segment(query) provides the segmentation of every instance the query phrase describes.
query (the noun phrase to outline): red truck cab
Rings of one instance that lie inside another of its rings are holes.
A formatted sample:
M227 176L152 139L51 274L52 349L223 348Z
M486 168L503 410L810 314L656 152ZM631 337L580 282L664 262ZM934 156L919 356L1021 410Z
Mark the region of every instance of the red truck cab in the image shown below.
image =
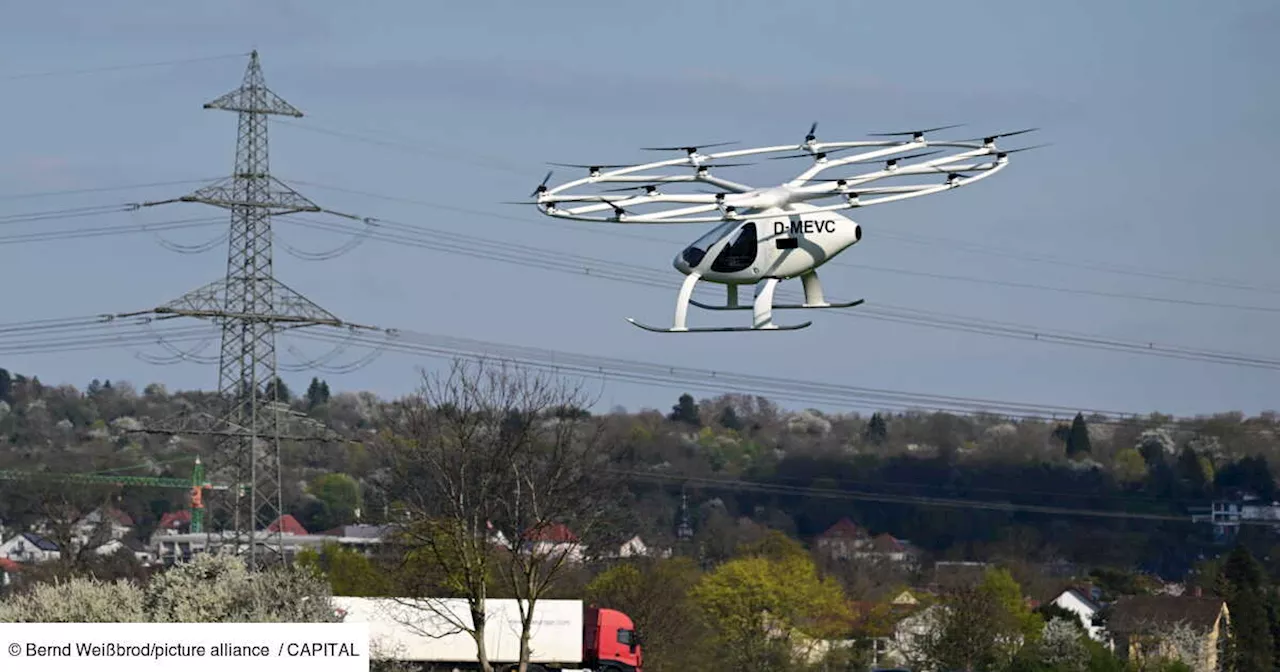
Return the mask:
M619 611L593 606L584 608L584 658L583 662L599 670L613 672L642 672L642 653L638 634L630 617Z

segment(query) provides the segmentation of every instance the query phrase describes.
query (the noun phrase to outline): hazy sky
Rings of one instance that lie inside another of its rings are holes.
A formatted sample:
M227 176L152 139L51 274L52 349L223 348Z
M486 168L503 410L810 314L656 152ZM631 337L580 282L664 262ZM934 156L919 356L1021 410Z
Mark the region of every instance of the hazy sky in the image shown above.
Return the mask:
M1273 2L957 2L874 3L815 1L451 3L254 0L201 4L122 2L6 3L0 41L4 137L0 160L0 215L179 196L197 184L42 198L10 198L32 192L219 177L232 170L236 121L232 113L202 110L200 105L239 85L246 58L79 75L14 78L25 74L259 51L268 85L308 117L271 127L272 172L322 205L338 210L647 267L668 276L670 288L658 289L372 241L328 262L299 261L280 245L321 252L344 238L278 226L278 277L345 319L389 327L683 366L911 391L1078 407L1183 414L1279 408L1280 372L1002 338L814 311L812 328L787 334L662 335L639 331L623 319L669 323L679 280L670 259L706 228L563 224L500 201L524 199L552 162L626 162L652 158L641 145L738 140L746 146L799 142L814 119L823 139L861 139L865 133L965 122L950 138L1035 126L1042 132L1010 139L1009 147L1049 141L1053 146L1015 156L1009 169L970 188L854 212L865 239L821 272L829 297L1145 342L1277 357L1280 297L1273 181L1279 119L1280 7ZM190 257L165 250L148 234L3 245L3 322L145 309L222 276L225 244ZM94 377L209 388L216 383L214 366L154 366L122 350L0 357L2 367L82 386ZM389 353L353 374L329 377L332 387L399 395L416 385L415 367L437 363ZM85 219L0 225L4 234L221 215L204 205ZM911 275L885 269L1269 308L1274 312L1076 294ZM1272 291L1248 291L1087 270L1025 259L1030 255L1264 286ZM610 383L603 403L668 408L680 391ZM799 162L774 162L744 175L775 182ZM196 245L218 234L207 229L164 234L173 242ZM958 248L938 238L1009 251L1001 257ZM331 186L435 204L415 204L336 191ZM314 131L319 128L379 139L382 146ZM723 317L693 309L692 323L724 323ZM301 389L312 373L290 373L285 380Z

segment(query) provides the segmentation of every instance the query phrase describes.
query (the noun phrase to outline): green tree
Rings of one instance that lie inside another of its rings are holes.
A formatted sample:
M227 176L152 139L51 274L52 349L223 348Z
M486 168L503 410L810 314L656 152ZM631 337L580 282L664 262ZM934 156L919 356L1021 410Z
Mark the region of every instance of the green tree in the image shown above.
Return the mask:
M0 401L11 403L12 399L11 393L13 386L13 379L9 371L0 367Z
M1135 448L1124 448L1116 453L1113 463L1113 477L1123 485L1137 485L1142 483L1147 473L1147 464L1141 453Z
M1273 669L1275 653L1265 595L1270 592L1267 578L1261 565L1243 545L1237 545L1227 557L1218 572L1215 591L1226 600L1231 619L1233 635L1230 639L1228 658L1232 663L1234 672L1263 672Z
M698 616L688 594L701 578L701 572L693 558L678 557L669 559L651 560L615 565L596 576L585 589L587 599L599 605L620 610L632 617L643 640L644 652L644 669L658 672L686 670L692 665L690 658L705 649L697 646L704 633L696 625Z
M267 384L264 389L264 396L269 400L274 399L284 403L288 403L292 401L292 392L284 381L281 378L277 377Z
M1192 447L1188 445L1183 448L1179 455L1177 466L1178 477L1184 481L1191 492L1204 493L1208 491L1213 482L1212 463L1198 455Z
M923 638L920 647L926 661L936 667L969 671L1005 668L1015 663L1015 657L1024 646L1036 646L1044 629L1044 620L1028 607L1022 595L1021 589L1008 570L992 568L985 573L982 583L976 586L963 586L950 590L932 613L937 621Z
M323 513L314 520L313 524L317 529L322 530L353 523L356 519L356 513L361 507L362 502L360 484L352 477L343 473L329 473L316 478L308 488L310 494L316 497L325 506L321 509Z
M1087 424L1082 413L1078 413L1073 420L1067 437L1066 446L1066 455L1070 458L1074 458L1091 454L1091 445L1089 437Z
M306 396L308 409L312 409L328 402L330 395L329 387L326 382L322 381L314 376L306 392Z
M721 565L705 576L691 591L691 595L711 633L711 638L720 654L720 666L726 669L786 669L794 664L796 637L819 639L838 637L848 626L850 616L842 589L834 579L820 577L814 564L807 555L787 552L784 547L769 551L783 550L785 557L773 558L761 555L735 559Z
M737 431L743 429L743 424L741 420L734 409L731 405L726 405L721 412L718 419L719 424L725 428Z
M886 422L880 413L873 413L864 431L863 439L872 445L881 446L888 440L888 428Z
M669 420L686 424L696 427L701 427L701 421L698 406L691 394L685 393L679 397L677 404L672 407L672 411L668 416Z
M314 570L326 577L333 595L356 597L389 597L397 595L393 576L383 568L376 566L373 561L360 552L328 542L319 550L305 549L297 554L296 561L300 567Z

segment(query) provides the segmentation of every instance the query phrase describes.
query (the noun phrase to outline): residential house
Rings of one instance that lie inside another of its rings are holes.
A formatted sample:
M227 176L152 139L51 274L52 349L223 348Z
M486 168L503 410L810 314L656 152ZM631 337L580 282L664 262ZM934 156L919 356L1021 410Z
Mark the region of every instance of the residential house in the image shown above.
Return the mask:
M305 549L318 549L328 542L334 542L344 546L362 546L372 543L378 543L378 539L337 537L326 535L312 535L291 515L285 514L273 521L266 529L253 533L257 544L262 545L269 543L268 539L276 532L281 532L280 540L284 561L291 562L299 551ZM175 529L183 519L175 514L166 521L171 527L160 531L151 538L156 561L166 565L188 561L196 554L206 551L209 533L179 533ZM247 552L247 544L242 544L236 551ZM230 540L230 532L222 532L223 538Z
M890 638L883 647L883 651L877 650L876 664L882 667L908 667L915 669L922 665L924 641L940 624L940 619L945 614L943 605L934 604L914 611L896 622Z
M73 529L73 533L83 543L96 533L102 526L107 525L109 530L109 539L114 540L123 539L132 531L135 525L133 520L128 514L113 507L99 507L75 523Z
M581 563L583 559L583 547L578 536L562 523L552 523L537 526L526 531L523 535L524 548L539 556L559 558L564 557L569 563Z
M990 565L984 562L960 561L938 561L934 565L932 578L929 585L929 589L934 592L963 587L970 587L978 585L984 580Z
M138 561L145 566L152 564L155 560L155 553L135 537L130 536L117 539L113 539L94 549L95 553L99 555L108 555L118 552L122 549L126 549L131 552Z
M190 510L185 510L167 512L162 515L156 529L156 534L184 534L190 532L190 528L192 520L192 514Z
M271 523L265 530L270 533L280 532L281 534L290 535L303 536L309 534L305 527L294 517L290 514L284 514Z
M918 621L903 622L925 610L927 606L910 589L890 590L881 601L860 601L849 603L854 616L852 626L853 634L870 654L872 665L878 667L904 665L903 655L898 646L899 640L910 640ZM904 637L898 636L900 627Z
M822 552L834 559L848 559L853 558L856 552L863 549L871 539L869 533L845 516L827 529L816 538L816 547Z
M867 541L857 550L853 554L855 558L871 560L878 560L896 563L915 564L918 560L918 553L906 541L898 539L887 533L883 533Z
M1051 603L1072 613L1078 617L1091 639L1100 642L1105 641L1105 631L1101 626L1094 624L1094 617L1103 609L1098 602L1098 595L1096 591L1084 588L1068 588L1060 593Z
M33 532L24 532L14 536L0 545L0 557L4 557L19 563L37 563L60 558L60 552L58 546L51 541Z
M1123 661L1138 663L1161 659L1178 659L1192 667L1195 672L1217 672L1226 642L1230 619L1226 603L1222 598L1194 596L1145 595L1121 598L1105 612L1114 651Z
M601 554L597 557L601 559L614 559L648 557L663 558L670 558L674 551L670 548L651 547L644 542L641 536L637 534L620 543L606 546Z

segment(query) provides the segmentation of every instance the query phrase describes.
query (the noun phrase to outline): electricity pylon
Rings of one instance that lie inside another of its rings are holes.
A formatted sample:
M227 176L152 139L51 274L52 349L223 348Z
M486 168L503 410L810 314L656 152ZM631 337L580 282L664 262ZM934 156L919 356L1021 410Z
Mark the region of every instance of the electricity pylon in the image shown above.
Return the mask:
M240 87L206 104L204 108L238 112L239 127L233 175L180 198L140 204L150 206L176 202L202 203L228 209L232 215L225 277L152 310L122 315L152 314L162 318L183 316L208 319L222 326L218 393L222 407L211 428L195 429L182 419L177 426L147 428L153 433L213 435L218 441L209 456L209 473L213 481L237 485L222 496L209 498L208 551L219 551L229 544L235 552L247 552L250 569L281 558L283 551L282 529L266 530L282 513L280 440L327 440L326 436L282 436L279 400L275 338L278 329L322 326L371 330L375 328L345 322L275 279L273 272L271 217L301 212L324 212L352 219L360 218L322 208L269 174L267 115L302 117L303 113L266 87L255 49ZM233 531L215 530L218 520L232 522Z

